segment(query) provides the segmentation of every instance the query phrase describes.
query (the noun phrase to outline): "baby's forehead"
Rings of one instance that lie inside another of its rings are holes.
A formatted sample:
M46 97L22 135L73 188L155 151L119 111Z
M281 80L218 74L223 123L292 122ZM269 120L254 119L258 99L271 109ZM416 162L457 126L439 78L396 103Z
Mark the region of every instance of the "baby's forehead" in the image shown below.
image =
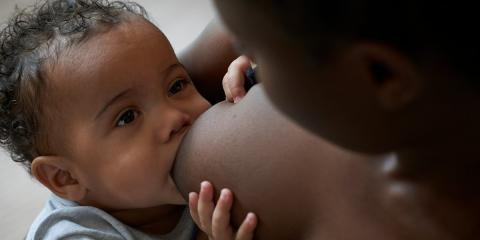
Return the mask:
M124 79L122 84L131 84L137 76L147 75L151 77L164 66L177 61L176 56L170 44L161 31L147 21L141 19L122 23L105 31L92 35L80 42L75 42L69 45L57 54L55 58L50 59L45 66L48 77L49 89L57 94L57 99L68 98L64 92L91 89L91 90L106 89L112 84L118 84L120 79ZM129 80L126 75L132 75Z
M89 35L80 41L72 41L66 44L60 43L54 55L47 59L46 70L50 73L54 73L67 71L67 73L79 73L82 69L86 73L91 73L93 69L100 68L108 68L110 63L117 61L127 52L136 49L135 51L146 56L150 55L149 52L141 51L143 47L149 46L150 47L171 48L170 44L161 31L145 20L138 18L137 19L116 25L106 30L97 32ZM104 65L97 65L100 60ZM129 59L121 59L127 61Z

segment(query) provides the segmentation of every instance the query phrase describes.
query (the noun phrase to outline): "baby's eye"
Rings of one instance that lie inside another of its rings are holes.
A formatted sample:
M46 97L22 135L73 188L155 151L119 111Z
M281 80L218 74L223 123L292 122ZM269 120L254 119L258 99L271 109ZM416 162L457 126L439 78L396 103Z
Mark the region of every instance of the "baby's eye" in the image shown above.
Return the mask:
M168 95L171 96L172 96L183 90L190 82L189 80L183 79L177 79L179 80L175 80L173 84L170 87L168 91Z
M120 116L116 122L116 126L119 127L123 127L134 121L138 115L138 114L139 113L132 109L129 109L120 115Z

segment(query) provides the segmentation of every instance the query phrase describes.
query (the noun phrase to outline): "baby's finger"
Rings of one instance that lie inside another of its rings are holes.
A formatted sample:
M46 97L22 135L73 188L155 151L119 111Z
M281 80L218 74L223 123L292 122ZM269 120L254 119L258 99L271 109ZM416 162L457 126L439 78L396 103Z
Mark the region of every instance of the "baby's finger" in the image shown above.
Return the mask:
M189 210L192 217L192 218L196 224L196 225L200 226L200 223L198 213L198 201L199 197L197 193L193 192L189 193Z
M222 81L223 90L224 90L226 98L226 101L231 102L233 102L233 98L229 88L227 84L228 84L229 78L229 72L227 72L224 77Z
M229 65L228 70L229 71L235 68L239 69L243 69L243 71L244 71L250 67L251 67L252 64L249 58L244 55L242 55L236 59Z
M241 56L233 61L229 67L228 73L229 77L227 84L227 88L229 89L233 99L235 103L246 94L244 85L245 81L245 77L244 75L247 69L251 67L250 61L246 56Z
M253 239L254 233L254 231L257 225L257 220L256 215L252 213L248 213L245 219L238 229L235 240L249 240Z
M231 191L227 189L222 189L221 193L213 214L212 221L212 234L215 239L230 239L233 231L230 225L230 210L232 205L233 199Z
M211 234L211 226L212 216L214 208L213 197L213 187L209 182L205 181L201 183L201 187L198 204L198 211L200 223L200 228L208 234Z
M227 81L227 86L226 86L232 98L234 103L236 103L244 97L246 93L244 85L245 81L244 73L237 69L235 69L231 71L230 76L230 80Z

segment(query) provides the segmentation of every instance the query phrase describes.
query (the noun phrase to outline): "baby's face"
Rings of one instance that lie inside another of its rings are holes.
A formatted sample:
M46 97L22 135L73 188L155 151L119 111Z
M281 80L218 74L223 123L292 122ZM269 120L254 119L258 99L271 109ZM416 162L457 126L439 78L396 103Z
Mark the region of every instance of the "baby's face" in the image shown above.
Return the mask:
M61 143L53 146L61 156L65 157L72 168L72 176L86 186L88 191L84 204L110 209L142 208L166 204L182 204L183 200L170 176L170 172L180 143L194 120L211 105L197 92L185 70L178 61L167 39L157 28L142 20L132 20L131 22L123 23L104 33L97 34L83 43L74 45L63 52L49 73L46 102L51 110L45 114L51 118L46 124L50 132L51 142Z

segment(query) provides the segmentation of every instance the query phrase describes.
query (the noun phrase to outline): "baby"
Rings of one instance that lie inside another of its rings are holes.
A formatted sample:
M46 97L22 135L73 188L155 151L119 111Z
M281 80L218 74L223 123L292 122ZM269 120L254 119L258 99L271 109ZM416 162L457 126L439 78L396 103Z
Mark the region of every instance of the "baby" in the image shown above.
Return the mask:
M197 234L195 226L170 174L179 145L191 125L211 105L196 90L185 68L179 62L169 42L162 32L147 20L145 10L135 3L88 0L51 0L18 13L1 33L0 66L0 127L2 146L9 150L14 161L19 162L40 182L53 193L47 204L30 228L26 239L179 239L206 238L204 233ZM229 207L233 198L226 189L215 207L201 214L215 216L208 228L201 228L212 238L212 233L227 238L250 239L256 224L255 215L249 215L235 234L229 224Z

